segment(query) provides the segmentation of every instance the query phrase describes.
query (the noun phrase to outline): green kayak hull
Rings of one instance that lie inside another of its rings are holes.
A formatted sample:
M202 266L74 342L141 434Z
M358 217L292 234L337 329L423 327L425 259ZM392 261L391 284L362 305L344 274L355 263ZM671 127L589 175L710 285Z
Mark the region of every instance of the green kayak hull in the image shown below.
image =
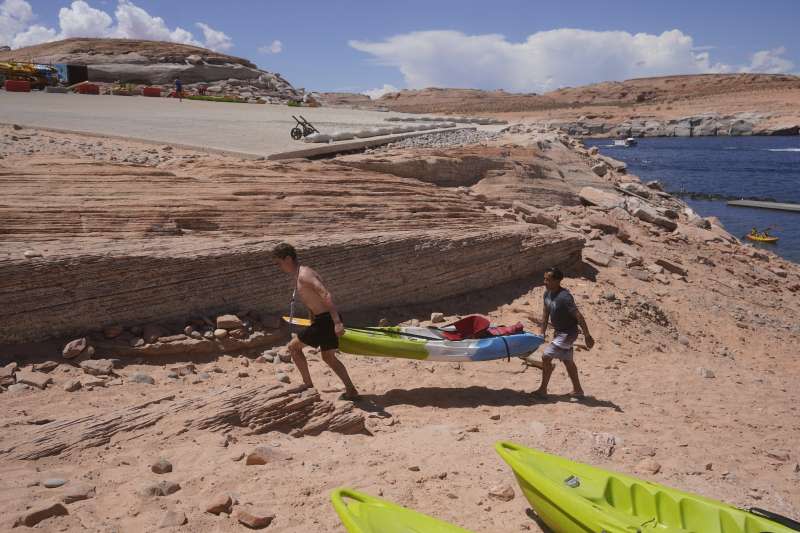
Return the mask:
M666 533L791 533L796 531L775 522L717 501L632 477L577 462L507 442L498 442L495 447L502 458L512 469L525 496L542 521L556 533L600 532L615 533L627 533L656 531Z
M367 495L347 488L339 488L332 491L331 498L333 505L343 524L349 533L472 533L467 530L402 507L384 500Z

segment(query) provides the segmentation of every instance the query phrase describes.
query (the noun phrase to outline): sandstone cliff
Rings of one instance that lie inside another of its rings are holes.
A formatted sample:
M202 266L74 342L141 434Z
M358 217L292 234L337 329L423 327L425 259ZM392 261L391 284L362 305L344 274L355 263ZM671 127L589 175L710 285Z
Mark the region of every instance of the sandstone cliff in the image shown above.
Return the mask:
M479 198L416 180L352 169L334 162L250 163L216 157L187 171L168 171L147 167L58 159L32 161L13 156L2 161L0 176L8 192L0 204L4 224L0 252L0 342L17 342L73 333L113 323L132 324L189 317L219 310L255 309L269 313L286 312L291 291L285 276L274 266L269 253L276 242L289 239L299 247L304 260L320 270L345 312L433 301L529 276L552 264L577 265L583 241L580 237L567 237L542 225L507 219L488 210Z

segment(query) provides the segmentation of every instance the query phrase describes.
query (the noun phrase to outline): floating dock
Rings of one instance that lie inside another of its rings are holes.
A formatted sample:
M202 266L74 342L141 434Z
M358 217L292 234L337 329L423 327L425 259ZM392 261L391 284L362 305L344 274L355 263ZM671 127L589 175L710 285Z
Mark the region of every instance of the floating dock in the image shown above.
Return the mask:
M733 201L727 201L727 206L748 207L768 209L788 211L800 212L800 204L763 201L747 200L737 200Z

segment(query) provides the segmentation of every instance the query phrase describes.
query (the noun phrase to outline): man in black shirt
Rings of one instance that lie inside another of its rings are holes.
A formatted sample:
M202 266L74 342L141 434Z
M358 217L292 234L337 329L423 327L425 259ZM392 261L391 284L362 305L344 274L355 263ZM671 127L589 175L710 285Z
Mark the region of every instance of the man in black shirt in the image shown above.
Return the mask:
M545 347L543 354L542 382L538 390L533 393L537 397L546 397L548 384L554 368L552 360L557 359L563 361L573 385L571 396L581 399L584 395L579 379L578 370L573 360L573 344L577 338L579 325L585 339L587 348L592 349L594 342L584 318L578 309L570 292L560 285L564 275L559 268L550 268L545 271L544 279L546 290L544 294L544 301L541 334L544 338L549 322L555 331L553 341Z

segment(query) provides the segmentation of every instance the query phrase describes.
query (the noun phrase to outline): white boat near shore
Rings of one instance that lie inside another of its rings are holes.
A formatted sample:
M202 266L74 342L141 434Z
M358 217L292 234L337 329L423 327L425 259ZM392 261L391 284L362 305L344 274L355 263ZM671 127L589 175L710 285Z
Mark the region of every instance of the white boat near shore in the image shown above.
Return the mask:
M613 140L613 147L629 147L636 146L638 143L636 139L631 137L625 139L619 140Z

